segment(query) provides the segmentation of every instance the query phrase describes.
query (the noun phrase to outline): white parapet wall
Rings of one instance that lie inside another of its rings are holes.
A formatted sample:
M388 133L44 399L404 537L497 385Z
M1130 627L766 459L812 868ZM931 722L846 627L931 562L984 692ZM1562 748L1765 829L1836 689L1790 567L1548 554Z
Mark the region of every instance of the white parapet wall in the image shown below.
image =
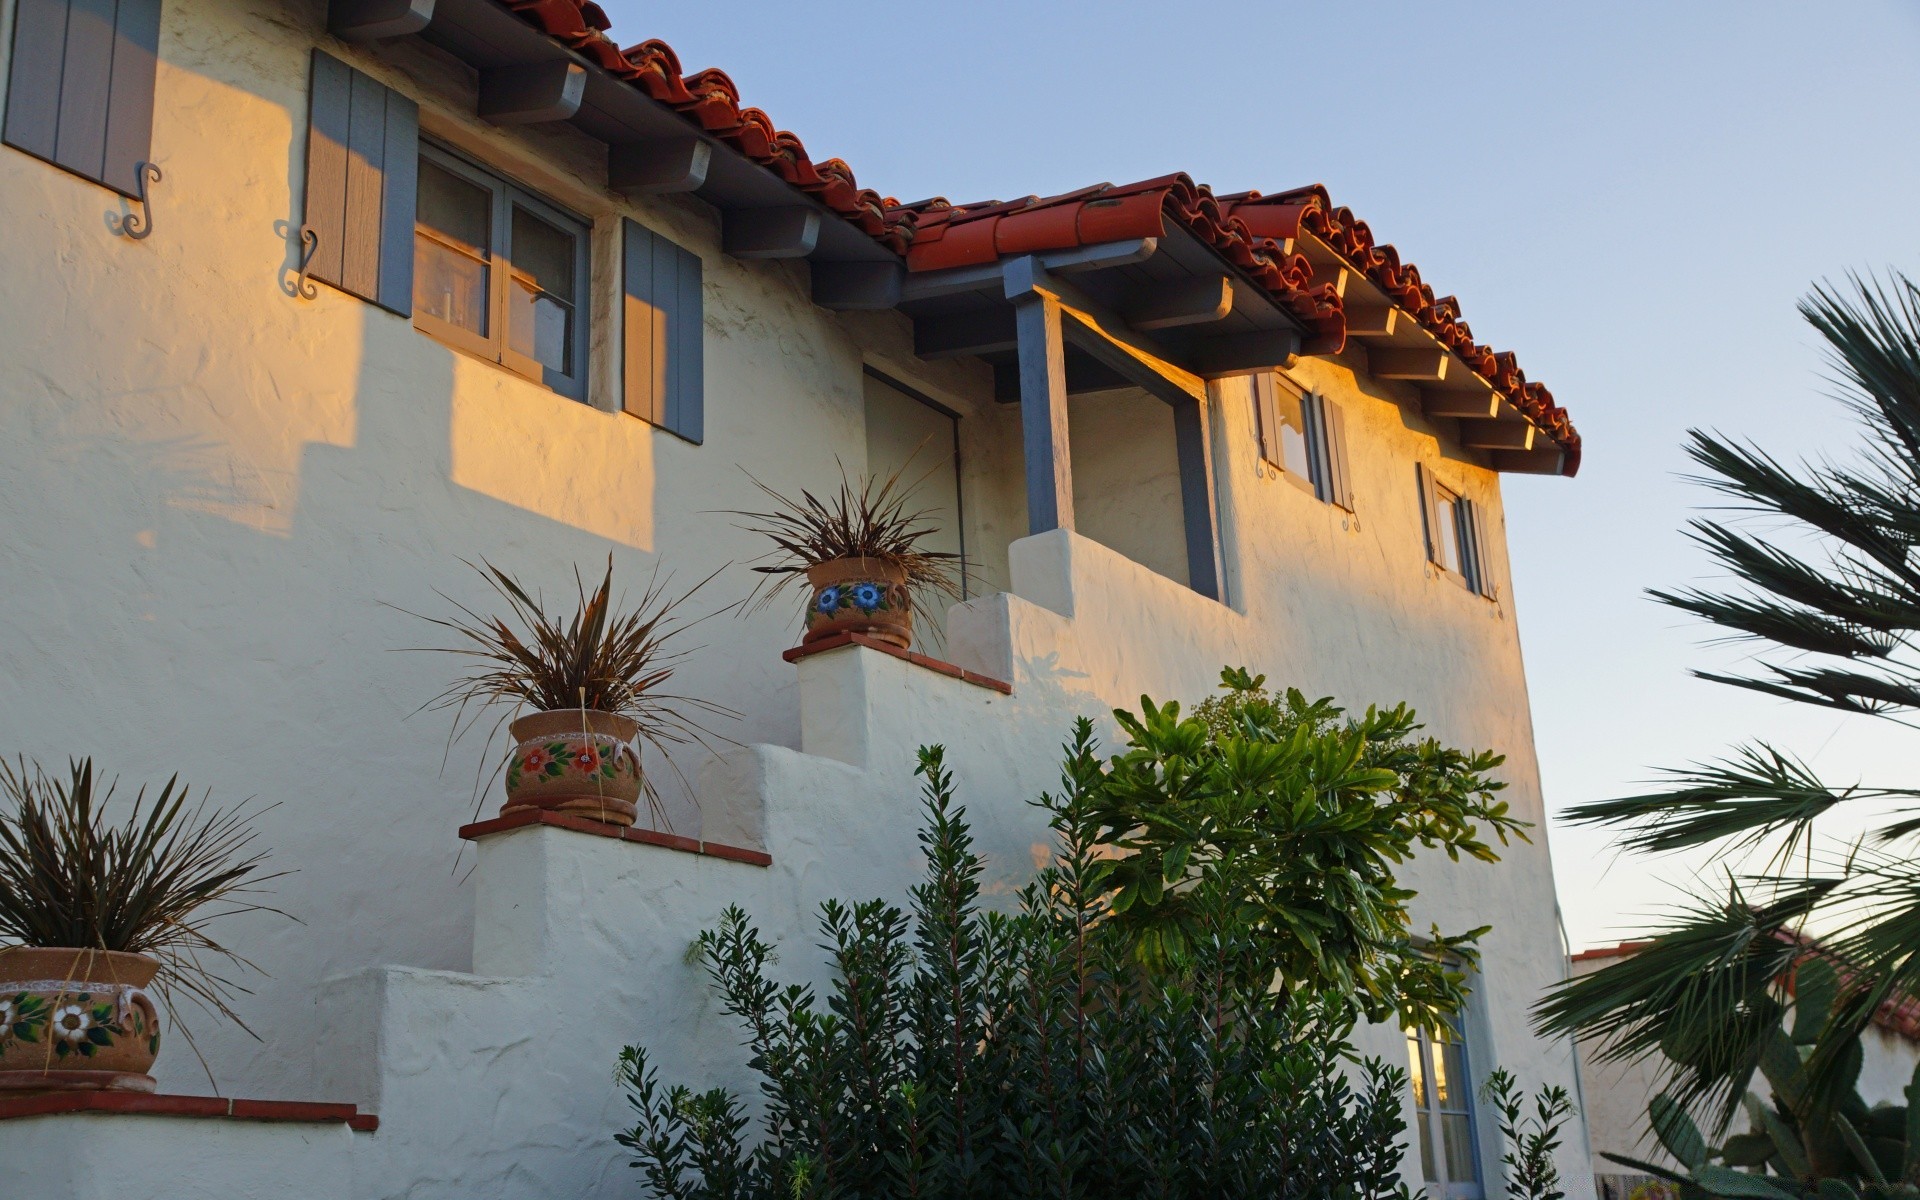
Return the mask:
M378 1133L353 1135L345 1127L182 1122L147 1116L76 1114L0 1122L0 1161L36 1200L273 1196L299 1200L533 1200L631 1197L637 1180L614 1136L633 1122L613 1072L622 1045L644 1044L665 1081L754 1093L739 1026L721 1008L689 946L736 904L784 951L776 969L786 981L826 984L815 914L824 899L885 897L902 903L923 873L918 748L940 742L988 869L982 886L989 903L1007 905L1051 851L1044 813L1031 802L1058 782L1061 746L1080 714L1111 736L1113 705L1208 694L1222 665L1272 660L1249 619L1073 533L1024 538L1010 549L1014 591L956 606L948 624L948 665L852 645L798 658L801 746L737 746L708 764L699 787L704 839L499 820L474 826L476 898L470 972L377 966L330 979L315 998L311 1071L316 1095L378 1115ZM1531 1037L1525 1009L1561 971L1545 844L1514 846L1500 865L1416 861L1406 873L1421 894L1416 917L1456 928L1493 924L1468 1023L1478 1079L1500 1064L1529 1082L1574 1085L1568 1048ZM1571 1137L1560 1157L1570 1196L1584 1200L1592 1177L1583 1137ZM1404 1053L1397 1029L1362 1029L1361 1049L1398 1061ZM1512 778L1523 811L1539 806L1530 760ZM137 1176L95 1161L90 1142L145 1164ZM1494 1175L1502 1147L1488 1121L1477 1131L1482 1161Z

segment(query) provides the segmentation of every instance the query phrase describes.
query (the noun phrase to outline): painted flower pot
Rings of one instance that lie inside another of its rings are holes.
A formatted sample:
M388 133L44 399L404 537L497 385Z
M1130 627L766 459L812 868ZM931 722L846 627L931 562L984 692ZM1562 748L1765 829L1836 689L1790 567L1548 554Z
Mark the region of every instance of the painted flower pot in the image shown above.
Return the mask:
M867 558L843 558L812 566L806 572L812 593L806 616L803 644L844 633L861 633L907 649L912 641L912 610L905 570L889 561Z
M573 709L537 712L515 720L508 728L515 745L506 768L507 801L503 813L526 807L566 813L614 825L632 826L643 789L637 742L638 725L632 718L593 710Z
M10 947L0 950L0 1093L87 1090L153 1092L156 1082L149 1072L159 1047L160 1031L156 1008L146 992L161 964L142 954L87 949Z

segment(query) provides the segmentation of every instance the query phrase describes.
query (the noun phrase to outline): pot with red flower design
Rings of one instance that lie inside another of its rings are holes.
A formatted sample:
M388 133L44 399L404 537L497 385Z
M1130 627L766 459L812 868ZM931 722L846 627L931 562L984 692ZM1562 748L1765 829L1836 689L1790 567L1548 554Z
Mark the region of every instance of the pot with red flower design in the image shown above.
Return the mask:
M588 709L541 711L516 719L508 728L515 745L506 767L507 801L501 812L532 808L562 812L618 826L633 825L643 788L637 744L638 723L629 717Z
M912 642L912 609L905 568L881 558L841 558L811 566L805 570L812 594L806 615L803 644L844 633L861 633L906 649Z
M157 1054L161 1034L155 1006L146 992L161 964L144 954L77 948L8 947L0 950L0 1093L90 1090L153 1092L156 1082L149 1072Z

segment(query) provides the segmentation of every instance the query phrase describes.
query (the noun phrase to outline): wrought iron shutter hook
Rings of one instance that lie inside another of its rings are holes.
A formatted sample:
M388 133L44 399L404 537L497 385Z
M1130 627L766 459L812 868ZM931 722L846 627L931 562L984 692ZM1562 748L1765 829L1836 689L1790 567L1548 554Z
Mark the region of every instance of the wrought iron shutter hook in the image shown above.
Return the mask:
M302 246L299 262L299 268L295 283L295 293L297 297L311 300L317 297L317 286L309 279L308 274L311 262L317 251L319 236L310 225L304 224L300 227L299 236Z
M136 164L137 193L143 215L128 214L122 221L121 232L131 240L144 240L152 233L152 212L148 186L149 180L158 183L162 178L161 168L150 162L142 161Z

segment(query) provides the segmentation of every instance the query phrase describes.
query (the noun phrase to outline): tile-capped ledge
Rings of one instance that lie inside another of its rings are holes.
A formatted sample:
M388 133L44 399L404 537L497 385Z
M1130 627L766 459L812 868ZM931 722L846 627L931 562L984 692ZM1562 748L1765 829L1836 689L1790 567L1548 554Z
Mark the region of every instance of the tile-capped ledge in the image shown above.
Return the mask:
M463 839L472 840L525 827L540 825L712 857L759 867L771 867L772 857L763 851L727 845L639 827L621 827L571 815L533 808L521 808L495 818L466 825L457 832Z
M856 633L842 633L789 649L783 653L784 660L790 663L815 655L850 646L859 646L878 651L944 675L990 690L1009 695L1014 691L1011 684L920 653L906 650L867 635Z
M0 1120L74 1113L101 1113L224 1119L284 1123L344 1124L356 1132L374 1133L380 1125L376 1114L360 1112L353 1104L235 1099L220 1097L103 1091L52 1092L0 1100Z

